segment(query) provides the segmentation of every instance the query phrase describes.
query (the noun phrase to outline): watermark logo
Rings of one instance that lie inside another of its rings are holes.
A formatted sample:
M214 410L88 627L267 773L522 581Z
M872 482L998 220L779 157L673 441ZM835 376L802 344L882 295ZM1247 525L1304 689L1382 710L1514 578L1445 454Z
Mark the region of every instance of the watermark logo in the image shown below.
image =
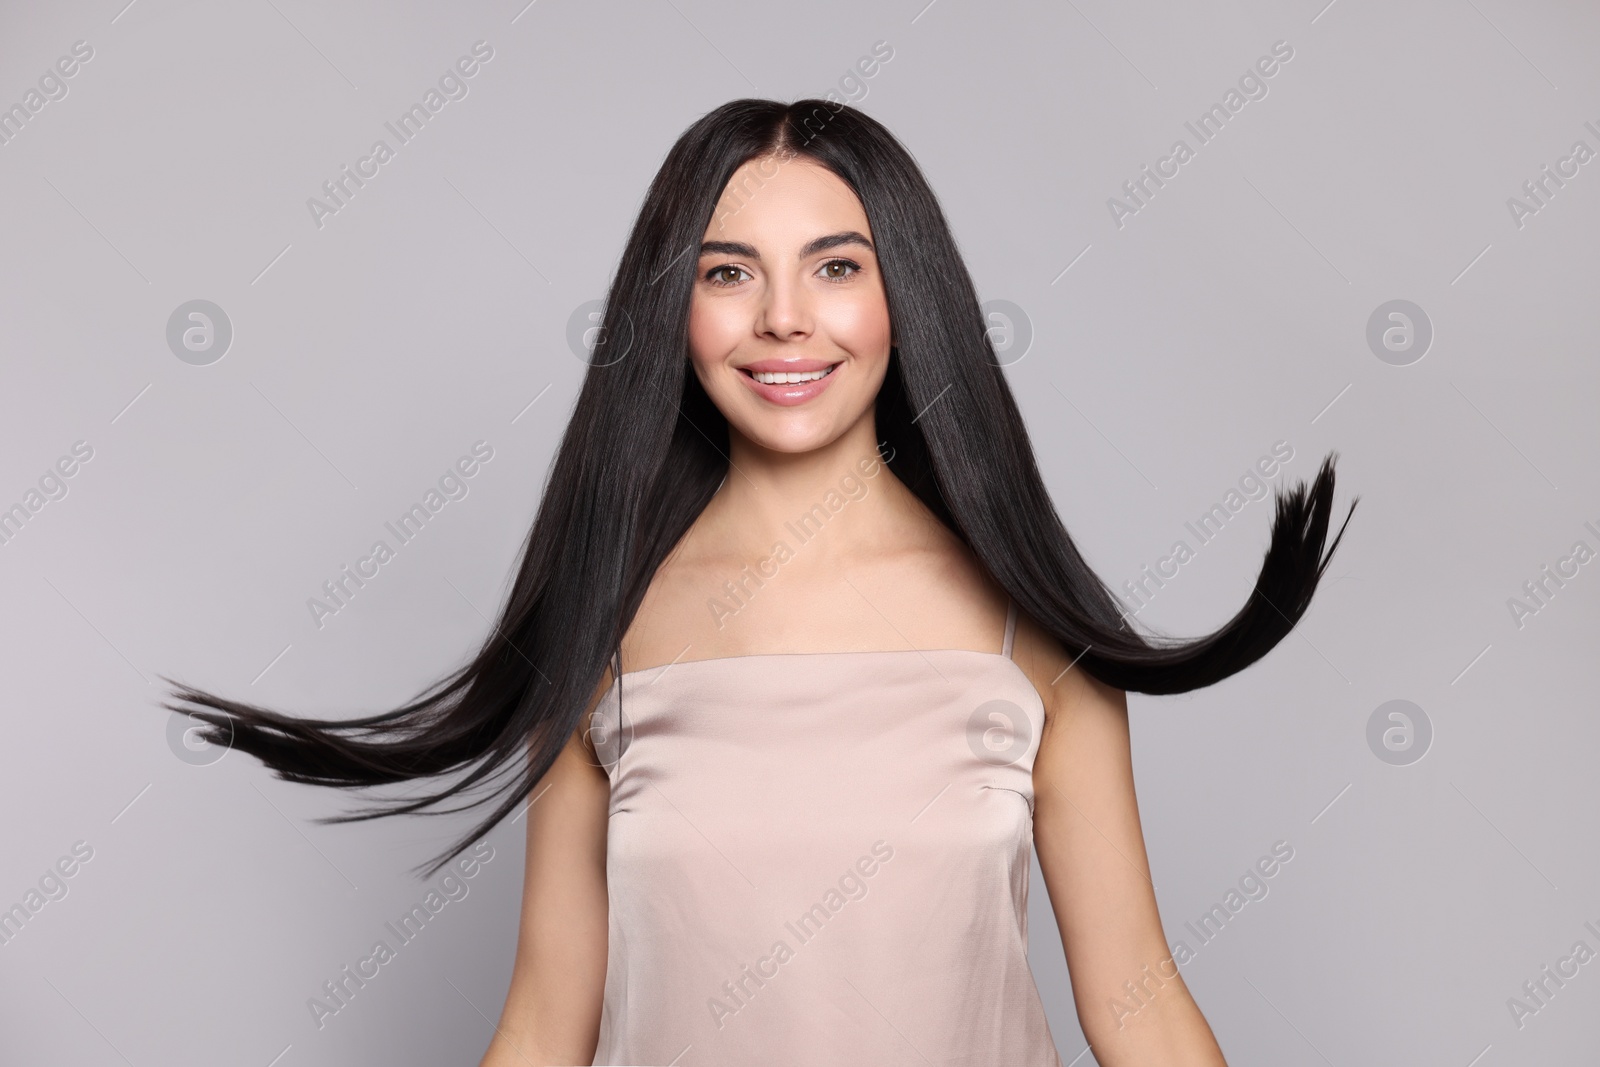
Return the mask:
M1011 700L995 699L980 705L969 716L967 727L967 738L970 749L979 760L991 765L1002 766L1014 764L1028 752L1032 737L1032 724L1022 708Z
M29 487L16 502L9 505L0 500L0 546L8 545L21 531L48 503L62 499L69 493L69 481L94 455L94 448L86 441L81 439L73 443L70 454L64 454L38 478L36 487Z
M727 1020L741 1012L778 976L782 967L796 956L798 949L815 940L846 905L867 897L870 887L868 883L894 856L894 848L882 838L871 844L870 854L862 854L806 909L783 924L784 934L776 936L767 953L742 966L737 974L706 998L709 1015L718 1030L723 1028Z
M317 1030L323 1030L328 1018L335 1016L349 1006L357 994L381 973L381 968L397 958L400 951L415 939L450 904L465 900L470 892L470 881L496 856L493 846L480 841L472 850L456 859L450 872L443 875L420 902L413 903L409 911L384 924L385 935L375 941L369 954L344 967L331 979L324 982L318 994L307 998L306 1005Z
M51 102L65 99L70 89L69 82L95 54L92 46L82 39L73 43L70 54L60 56L51 67L46 69L37 80L37 88L29 86L18 101L8 106L0 101L0 146L8 145Z
M233 334L231 319L217 304L207 300L195 299L182 304L170 314L166 327L166 337L170 350L181 360L194 366L205 366L216 362L224 356L230 347Z
M1526 220L1547 206L1559 190L1564 189L1567 181L1578 176L1581 167L1594 158L1597 153L1583 139L1577 139L1572 144L1569 154L1558 158L1553 170L1549 164L1542 165L1538 174L1532 179L1522 183L1521 191L1527 199L1520 199L1516 196L1508 197L1506 203L1513 225L1520 231L1527 225ZM1600 139L1600 128L1592 121L1585 121L1584 125L1591 134Z
M1140 975L1125 981L1122 988L1126 998L1119 995L1108 998L1109 1010L1119 1029L1123 1029L1128 1018L1136 1015L1153 1002L1159 991L1198 955L1198 950L1216 940L1230 922L1234 921L1248 904L1266 899L1270 891L1269 882L1294 858L1295 850L1286 840L1279 840L1273 843L1270 853L1260 856L1225 894L1197 919L1184 924L1187 934L1195 939L1196 945L1192 947L1182 938L1170 944L1170 954L1159 961L1153 973L1148 962L1142 966Z
M1181 168L1195 158L1199 148L1217 138L1251 102L1264 99L1269 93L1269 82L1295 55L1293 47L1284 39L1273 43L1269 54L1260 56L1223 95L1194 119L1183 124L1195 145L1182 137L1175 138L1167 154L1157 158L1153 167L1147 163L1142 165L1138 174L1122 184L1123 199L1113 195L1105 201L1111 221L1118 230L1125 229L1127 219L1146 209L1161 189L1181 172Z
M894 47L885 40L875 41L870 54L860 56L854 65L846 69L837 81L837 91L830 89L824 97L830 105L843 102L855 105L865 99L871 88L865 83L882 71L882 67L894 58Z
M569 349L579 359L592 366L611 366L621 361L631 351L634 335L631 317L622 309L620 323L606 322L603 300L595 299L579 305L569 316L566 331Z
M1373 311L1366 325L1366 338L1370 349L1380 360L1394 366L1405 366L1420 361L1429 349L1433 338L1433 329L1430 318L1418 305L1408 300L1396 299L1384 303Z
M631 744L634 733L633 725L624 708L621 690L622 681L619 677L612 687L617 697L614 708L608 699L603 699L590 717L585 734L596 756L598 766L611 774Z
M48 904L65 899L71 889L68 880L74 877L94 856L94 849L87 841L79 840L73 844L69 854L64 854L45 870L35 886L30 886L16 903L0 912L0 945L8 945L35 916Z
M981 307L985 326L985 333L994 357L993 362L999 366L1009 366L1019 362L1030 350L1035 335L1030 316L1020 306L1008 300L996 299L984 302Z
M1517 1030L1523 1029L1528 1018L1536 1015L1550 1003L1567 982L1578 976L1581 968L1596 957L1596 951L1582 938L1573 943L1570 953L1557 959L1554 965L1545 964L1533 979L1525 981L1520 988L1523 996L1507 998L1506 1005ZM1585 921L1583 927L1590 934L1600 939L1600 928L1592 921Z
M1270 482L1296 454L1291 443L1281 440L1275 442L1270 453L1260 456L1252 468L1248 468L1227 492L1207 510L1184 526L1195 542L1192 546L1187 539L1177 539L1167 553L1151 565L1146 565L1137 579L1124 580L1121 597L1132 607L1124 615L1138 615L1169 582L1181 573L1180 568L1196 558L1200 549L1212 542L1249 503L1267 498L1272 491Z
M357 158L354 168L343 163L335 177L321 184L322 198L314 196L307 198L306 205L316 230L324 228L326 218L336 215L348 206L368 182L376 178L383 168L395 158L399 149L414 140L448 103L465 99L470 91L470 82L495 55L494 48L482 39L472 45L469 55L460 56L451 67L447 67L437 80L437 88L430 86L421 97L393 120L384 122L384 127L393 142L381 137L373 141L368 154Z
M493 446L483 439L473 443L469 454L460 456L437 480L436 487L429 487L418 501L392 521L385 521L383 525L396 542L392 547L383 537L375 540L368 554L357 558L353 566L345 563L335 576L321 584L323 597L308 597L305 605L317 630L324 629L327 618L335 616L351 604L359 591L380 574L383 568L398 556L398 549L412 543L447 504L464 499L471 492L469 483L494 456Z
M871 91L866 81L878 75L895 54L893 46L885 40L875 41L870 55L863 55L838 78L836 87L827 91L819 106L806 113L796 112L790 116L789 127L799 145L806 145L818 137L836 115L848 105L858 105ZM719 198L715 221L718 231L726 226L727 220L741 212L765 186L775 178L783 167L802 155L792 143L751 161L731 178Z
M209 742L201 735L201 731L212 729L211 725L189 714L174 713L170 717L166 733L168 747L181 761L192 766L209 766L221 760L231 748L234 736L231 722L221 727L227 741L220 745Z
M1431 720L1419 706L1409 700L1395 699L1384 703L1374 710L1367 722L1366 735L1369 748L1383 762L1396 766L1410 765L1422 759L1431 745L1433 734Z
M1557 559L1553 565L1545 564L1541 566L1539 574L1523 583L1522 592L1525 599L1510 596L1506 603L1516 628L1522 630L1528 618L1537 614L1549 605L1558 592L1572 579L1578 576L1581 567L1596 557L1596 551L1582 538L1574 542L1568 554ZM1586 531L1600 539L1600 531L1593 522L1584 522Z
M795 519L784 523L784 530L796 540L793 548L785 538L775 542L770 553L753 564L745 564L736 578L723 582L722 596L707 598L707 608L717 628L722 629L728 619L737 615L752 602L757 592L778 575L782 566L794 559L798 551L821 534L829 521L850 503L864 498L870 490L869 482L894 458L894 449L886 441L879 443L876 456L860 457L840 479L836 488L829 488L820 500Z

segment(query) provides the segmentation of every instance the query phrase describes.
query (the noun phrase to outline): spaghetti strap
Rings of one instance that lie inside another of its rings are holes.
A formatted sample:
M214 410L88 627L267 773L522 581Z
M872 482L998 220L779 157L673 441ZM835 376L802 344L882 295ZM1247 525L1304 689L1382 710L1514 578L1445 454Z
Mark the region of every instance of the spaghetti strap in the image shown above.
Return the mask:
M1015 600L1008 600L1008 609L1004 634L1002 655L1009 659L1012 653L1017 615L1017 606Z

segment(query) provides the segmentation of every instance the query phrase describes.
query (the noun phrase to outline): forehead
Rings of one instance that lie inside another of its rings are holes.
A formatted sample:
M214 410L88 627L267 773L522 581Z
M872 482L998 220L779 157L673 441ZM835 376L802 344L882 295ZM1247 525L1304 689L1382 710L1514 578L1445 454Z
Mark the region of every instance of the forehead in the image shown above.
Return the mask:
M805 157L768 155L747 161L737 169L720 196L705 235L707 239L736 240L776 246L799 245L820 234L853 229L871 236L865 210L851 188L831 170Z

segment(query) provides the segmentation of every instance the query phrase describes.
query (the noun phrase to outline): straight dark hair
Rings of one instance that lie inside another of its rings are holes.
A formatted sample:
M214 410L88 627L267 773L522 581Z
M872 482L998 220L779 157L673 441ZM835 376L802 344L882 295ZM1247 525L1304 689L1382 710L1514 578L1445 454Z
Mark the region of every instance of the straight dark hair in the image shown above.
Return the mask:
M728 424L688 369L688 315L701 242L728 181L748 160L806 158L831 170L857 194L869 222L898 344L875 404L876 427L892 472L968 545L997 583L1093 677L1115 688L1150 694L1184 693L1225 679L1265 656L1302 617L1344 530L1324 552L1332 505L1335 452L1327 455L1311 485L1278 492L1270 542L1256 585L1239 613L1212 634L1189 640L1143 637L1127 626L1115 597L1084 561L1060 519L1040 476L1023 420L991 345L977 294L937 200L910 154L883 125L848 105L816 99L782 102L741 98L696 121L674 144L648 190L608 292L590 364L559 447L506 604L476 656L399 709L347 720L304 719L229 699L165 678L179 703L162 706L201 721L200 737L251 754L286 780L354 789L438 777L423 793L325 819L340 822L404 813L441 814L493 803L490 815L423 870L431 875L516 808L552 765L580 722L657 569L710 500L727 471Z

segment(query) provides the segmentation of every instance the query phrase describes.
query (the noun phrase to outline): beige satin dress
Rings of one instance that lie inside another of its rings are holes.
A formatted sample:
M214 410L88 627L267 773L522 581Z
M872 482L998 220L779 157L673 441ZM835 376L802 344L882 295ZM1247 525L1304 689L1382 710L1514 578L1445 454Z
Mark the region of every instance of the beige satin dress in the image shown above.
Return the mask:
M1032 768L1045 716L1040 696L1011 656L1017 612L1011 605L1000 654L967 650L770 654L690 661L622 675L596 707L592 737L611 778L607 863L609 906L608 966L595 1064L692 1067L927 1067L1061 1067L1027 958L1027 903L1032 840Z

